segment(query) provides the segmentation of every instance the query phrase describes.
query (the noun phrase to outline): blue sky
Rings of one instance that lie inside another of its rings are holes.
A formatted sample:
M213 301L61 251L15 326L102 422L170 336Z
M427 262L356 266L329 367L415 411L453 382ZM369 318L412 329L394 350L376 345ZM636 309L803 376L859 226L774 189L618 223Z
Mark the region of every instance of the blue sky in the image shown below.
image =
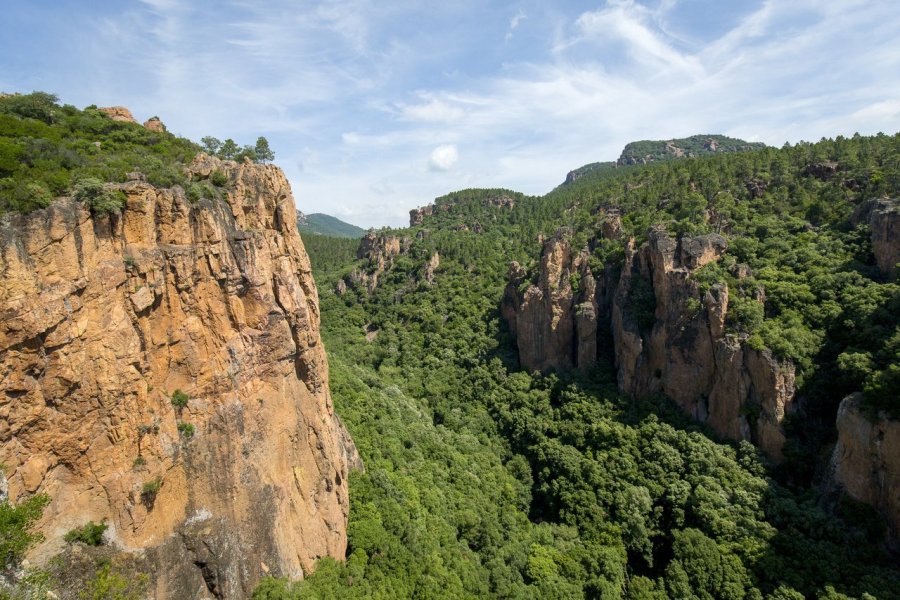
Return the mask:
M250 144L264 134L290 179L298 207L305 212L325 212L362 226L405 225L409 210L447 192L466 187L504 187L541 195L562 181L568 170L590 162L615 159L627 141L719 133L774 145L840 135L900 131L900 5L894 0L684 0L580 2L397 1L353 0L334 2L223 0L210 1L150 0L136 1L2 0L3 25L0 29L0 91L50 91L73 105L127 105L140 121L158 114L172 132L198 140L206 134Z

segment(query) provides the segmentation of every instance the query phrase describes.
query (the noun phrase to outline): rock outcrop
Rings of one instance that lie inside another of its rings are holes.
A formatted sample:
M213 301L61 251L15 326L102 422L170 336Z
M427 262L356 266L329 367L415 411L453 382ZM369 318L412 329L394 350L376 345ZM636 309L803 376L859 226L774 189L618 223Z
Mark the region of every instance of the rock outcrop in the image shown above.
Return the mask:
M897 266L900 261L900 203L896 200L878 200L872 210L869 217L873 250L878 268L889 277L895 278L899 275Z
M433 215L434 207L433 203L428 205L410 210L410 226L412 227L422 225L424 222L425 217Z
M502 208L511 209L515 207L515 199L509 196L505 195L499 195L490 197L486 200L487 204L498 208Z
M361 240L356 253L357 259L366 261L365 266L353 270L346 278L346 283L357 289L364 289L371 294L377 286L379 278L393 263L395 257L408 251L411 243L409 239L383 233L370 229Z
M114 106L110 107L102 107L97 109L105 114L111 119L115 121L124 122L137 123L129 109L122 106Z
M895 278L900 275L897 266L900 261L900 200L887 198L869 200L860 204L850 218L850 223L854 225L865 224L869 225L873 253L876 264L881 271L890 278Z
M438 252L434 252L430 259L425 264L423 268L423 280L429 284L433 283L434 279L435 273L440 264L440 256Z
M348 507L347 474L359 457L331 405L325 352L320 340L318 297L306 253L298 234L291 191L281 170L273 166L234 163L200 156L192 173L202 179L206 163L227 174L231 183L226 199L189 203L180 188L159 189L137 179L117 186L128 199L122 214L92 215L85 205L65 199L27 215L7 215L0 224L0 461L6 465L10 500L41 492L53 498L37 527L45 539L31 553L35 562L63 551L63 534L91 520L108 523L107 542L120 551L134 553L150 576L154 598L247 598L263 572L300 579L324 555L340 559L345 556ZM182 408L171 401L177 389L189 398Z
M502 303L501 311L516 339L521 365L530 370L589 368L596 362L598 312L596 282L588 265L589 254L585 250L573 257L569 243L564 235L557 235L544 244L537 284L526 284L526 272L517 262L510 265L508 285Z
M748 346L743 338L724 332L730 290L723 284L714 285L702 293L691 273L706 264L717 260L727 248L725 238L715 234L675 239L659 228L651 231L648 242L638 249L630 242L611 311L619 387L625 393L637 396L662 393L670 397L695 419L708 423L722 436L753 441L773 460L780 460L785 438L780 424L790 410L795 391L793 364L779 362L766 350L757 350Z
M610 281L609 270L596 276L590 269L587 249L573 255L565 235L558 235L544 243L537 283L529 284L526 271L517 263L511 264L501 312L515 337L522 366L530 370L588 368L597 360L599 328L611 326L619 387L623 393L636 396L665 393L696 419L710 424L722 437L751 440L775 460L780 460L784 438L781 423L791 408L795 392L793 364L776 360L767 350L753 349L744 338L725 332L729 292L726 284L716 284L702 291L694 275L696 270L719 259L728 247L724 237L714 234L675 239L661 229L651 230L648 242L637 249L633 241L627 242L625 262L617 281ZM615 210L603 212L599 226L605 239L617 239L622 236L621 217ZM749 277L747 265L736 265L737 272ZM764 302L761 291L753 297Z
M832 455L833 478L851 498L871 505L884 515L889 525L892 542L900 542L900 421L893 420L882 414L874 418L866 415L861 406L862 398L859 393L846 398L841 402L837 417L838 440Z
M831 161L824 161L807 165L803 173L823 181L826 181L838 173L840 167L839 163Z
M144 128L150 131L161 133L168 132L163 122L158 117L154 116L149 119L143 123Z

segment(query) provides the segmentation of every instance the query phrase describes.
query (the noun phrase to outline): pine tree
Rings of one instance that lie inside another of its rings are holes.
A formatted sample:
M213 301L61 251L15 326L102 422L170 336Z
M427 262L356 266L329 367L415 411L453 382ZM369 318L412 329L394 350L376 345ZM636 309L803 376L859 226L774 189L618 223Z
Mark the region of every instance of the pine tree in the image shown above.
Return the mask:
M256 158L258 162L265 163L272 161L275 158L274 153L270 148L269 144L266 138L261 135L257 140L255 146Z

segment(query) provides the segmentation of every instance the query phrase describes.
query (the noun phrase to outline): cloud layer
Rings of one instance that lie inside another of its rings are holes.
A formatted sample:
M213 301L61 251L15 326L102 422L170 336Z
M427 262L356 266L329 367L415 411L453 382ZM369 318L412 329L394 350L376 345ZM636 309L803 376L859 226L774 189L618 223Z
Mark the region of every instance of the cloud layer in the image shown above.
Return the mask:
M614 159L627 141L717 132L775 145L851 133L897 132L900 123L900 47L900 20L892 0L824 2L807 0L657 1L611 0L585 12L580 4L491 3L472 0L441 4L352 0L301 3L287 2L145 0L125 7L68 7L63 3L40 0L8 6L1 45L0 91L47 90L74 104L126 104L140 119L158 113L171 130L195 139L207 134L248 143L265 134L291 180L298 204L305 212L326 212L360 225L402 224L409 209L456 188L497 185L540 195L558 184L569 169L598 160Z

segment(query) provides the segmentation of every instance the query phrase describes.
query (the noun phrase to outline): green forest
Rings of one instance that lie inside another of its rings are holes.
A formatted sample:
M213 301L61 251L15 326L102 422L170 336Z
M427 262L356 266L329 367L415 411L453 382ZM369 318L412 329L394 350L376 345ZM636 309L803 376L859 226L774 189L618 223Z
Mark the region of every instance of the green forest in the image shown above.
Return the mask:
M324 558L313 576L297 584L270 578L259 586L255 598L740 598L900 598L900 574L895 557L885 550L885 524L871 508L826 490L819 472L822 451L833 442L836 405L849 392L864 390L869 409L899 414L900 288L875 269L866 224L853 224L853 212L866 200L900 192L900 136L847 138L593 172L540 198L502 190L466 190L436 199L434 214L419 228L386 232L414 239L409 253L397 258L372 295L352 289L341 297L333 292L337 280L353 268L367 268L335 239L307 244L320 290L324 341L328 350L334 401L358 445L367 470L351 475L350 544L346 564ZM708 282L727 281L737 292L726 325L797 364L806 411L789 419L787 460L776 468L748 443L722 442L663 397L632 399L618 395L610 351L587 373L526 373L519 368L513 343L498 311L510 260L533 266L540 254L539 238L568 227L575 248L591 245L595 273L621 265L623 245L596 239L600 212L621 209L625 232L642 242L653 224L677 233L722 232L730 241L726 256L697 275ZM740 300L758 285L766 289L764 313ZM432 284L422 278L423 263L436 251L442 259ZM754 277L736 282L727 267L738 262L750 265ZM824 178L809 167L828 160L840 164L839 172ZM499 194L515 199L515 209L503 209L488 202Z

